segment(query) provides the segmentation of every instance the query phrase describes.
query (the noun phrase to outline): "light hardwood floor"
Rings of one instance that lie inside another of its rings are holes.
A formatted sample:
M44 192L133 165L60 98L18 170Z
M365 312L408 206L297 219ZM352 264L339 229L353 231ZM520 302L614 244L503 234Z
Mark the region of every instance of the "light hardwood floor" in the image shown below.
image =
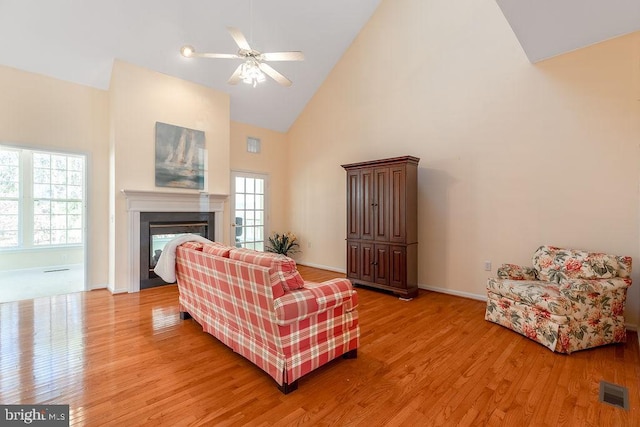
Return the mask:
M71 425L109 425L126 426L149 425L376 425L640 426L640 366L637 334L629 332L629 342L575 353L569 356L556 354L517 334L483 319L485 303L421 290L415 300L406 303L391 295L359 287L361 342L357 360L338 359L299 380L299 389L286 396L279 392L273 379L206 333L192 320L180 321L175 284L134 294L114 295L105 290L0 304L0 404L70 404ZM630 412L597 402L600 379L629 387ZM299 266L305 279L320 281L340 274Z

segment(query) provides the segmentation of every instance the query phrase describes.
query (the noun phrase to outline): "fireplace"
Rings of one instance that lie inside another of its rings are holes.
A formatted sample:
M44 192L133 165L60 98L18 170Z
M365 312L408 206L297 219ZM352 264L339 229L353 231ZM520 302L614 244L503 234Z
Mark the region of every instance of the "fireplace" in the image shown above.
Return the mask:
M168 284L157 276L153 270L166 243L175 237L189 233L199 235L214 241L215 219L213 213L188 212L141 212L140 217L140 289L144 289Z
M144 229L149 227L141 224L141 219L146 213L169 214L169 219L162 218L156 222L174 222L177 214L194 214L198 217L180 217L180 223L207 222L207 239L222 242L225 234L224 219L225 204L229 196L224 194L172 192L129 190L121 190L121 194L125 197L128 220L127 238L128 242L128 261L124 267L128 278L125 291L132 292L138 292L141 288L141 279L145 273L148 274L152 256L147 251L143 257L141 246L143 240L148 247L154 248L149 233L145 239L141 238ZM114 292L123 292L121 287Z

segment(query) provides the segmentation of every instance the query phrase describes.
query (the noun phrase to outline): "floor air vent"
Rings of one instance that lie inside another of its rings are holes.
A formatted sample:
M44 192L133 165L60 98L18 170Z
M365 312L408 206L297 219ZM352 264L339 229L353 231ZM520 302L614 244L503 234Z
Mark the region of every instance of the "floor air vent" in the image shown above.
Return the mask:
M624 387L604 381L600 381L600 386L599 397L600 401L614 406L629 410L628 394L628 389Z

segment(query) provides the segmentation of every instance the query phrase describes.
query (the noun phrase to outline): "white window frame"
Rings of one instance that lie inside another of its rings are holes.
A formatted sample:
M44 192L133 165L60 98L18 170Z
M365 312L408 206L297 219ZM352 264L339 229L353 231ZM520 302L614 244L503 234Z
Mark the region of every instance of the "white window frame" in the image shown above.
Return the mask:
M12 147L8 147L0 146L3 150L17 152L18 156L18 160L17 164L18 170L18 192L17 197L3 197L1 200L5 201L16 202L18 207L17 220L18 223L16 232L17 246L0 246L0 249L12 249L20 247L22 244L22 214L23 210L22 205L23 205L22 196L22 181L23 183L22 174L24 169L23 166L23 157L21 151Z
M230 211L232 224L231 225L230 239L231 239L230 245L235 246L236 230L235 218L236 216L236 177L253 178L264 179L264 193L263 209L264 213L263 236L263 247L266 247L270 234L269 223L269 174L239 170L231 170L231 207Z
M69 152L29 147L24 147L0 144L0 149L13 150L20 152L19 190L18 245L14 246L0 247L0 252L44 251L54 249L85 247L87 239L87 191L88 185L87 178L88 156L83 153ZM81 209L82 220L81 231L82 235L80 243L49 244L43 244L35 245L34 240L34 226L35 220L34 213L33 172L34 174L33 159L33 153L41 153L55 155L80 157L84 160L83 175Z

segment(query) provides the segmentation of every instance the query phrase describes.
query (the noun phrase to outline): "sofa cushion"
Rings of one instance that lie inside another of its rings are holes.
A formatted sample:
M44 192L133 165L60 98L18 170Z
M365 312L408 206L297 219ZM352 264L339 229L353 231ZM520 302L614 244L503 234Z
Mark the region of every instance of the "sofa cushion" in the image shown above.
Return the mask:
M553 315L566 316L571 313L571 302L563 295L559 286L553 283L542 283L536 280L507 280L490 278L487 283L487 290L501 296L536 308L543 313L548 313Z
M597 279L605 279L617 277L618 273L619 263L618 257L601 253L594 253L585 251L568 249L563 249L551 246L542 246L536 250L533 256L533 265L538 274L538 279L544 281L550 281L556 283L562 283L568 280L579 279L584 279L588 280Z
M261 252L243 248L233 248L229 254L229 258L263 266L269 268L272 283L272 287L277 282L282 286L285 291L288 291L302 288L304 285L304 281L297 270L295 260L280 254L265 252Z
M214 243L205 244L202 249L204 253L206 253L222 257L229 258L229 254L232 248L234 247L230 247L217 242L212 242Z

